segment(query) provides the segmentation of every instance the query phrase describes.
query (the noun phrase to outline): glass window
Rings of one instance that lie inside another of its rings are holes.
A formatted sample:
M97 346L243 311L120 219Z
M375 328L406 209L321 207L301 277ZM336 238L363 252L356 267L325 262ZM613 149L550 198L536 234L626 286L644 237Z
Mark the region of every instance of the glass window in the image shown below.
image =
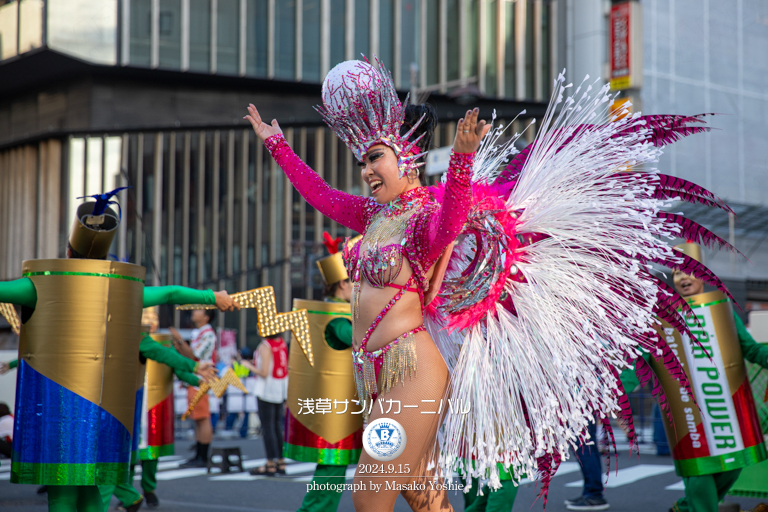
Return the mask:
M505 47L504 70L504 96L508 98L512 98L516 97L515 90L516 71L515 66L515 3L511 2L505 1L505 28L504 41Z
M330 44L330 67L332 68L337 64L345 60L346 30L346 19L345 0L330 0L330 35L331 39Z
M150 66L151 52L151 0L131 0L130 5L130 64L138 66Z
M321 80L320 73L321 46L320 35L320 0L304 0L302 4L303 11L302 22L303 26L302 31L302 81L318 82Z
M154 171L154 161L155 139L154 134L143 134L143 154L138 157L143 158L142 197L142 206L141 210L142 220L142 231L136 235L141 237L142 254L137 256L137 264L144 264L147 268L146 282L152 283L156 273L160 270L156 267L156 263L153 259L154 223L155 214L154 207L156 185Z
M181 66L181 0L160 0L159 9L159 67L179 70Z
M85 195L85 138L70 138L68 171L69 177L69 191L68 202L69 216L67 225L71 226L74 220L77 207L84 201L79 198Z
M456 80L459 78L459 30L459 0L445 0L447 15L447 81Z
M439 37L439 0L421 0L427 2L426 25L427 34L426 35L426 59L426 79L427 83L422 85L429 85L439 83L440 42Z
M87 138L87 159L86 172L85 195L94 195L104 193L102 161L103 163L102 138L98 137Z
M23 0L20 4L20 18L19 53L23 53L42 46L43 3L43 0Z
M388 70L393 71L394 61L394 13L393 0L379 0L379 58L383 64Z
M211 33L210 4L209 0L190 0L189 54L189 69L193 71L210 72L210 41Z
M18 23L18 3L12 2L0 7L0 59L6 59L17 55Z
M91 62L109 65L117 64L117 2L100 0L47 0L47 43L48 47ZM87 13L87 31L83 30L83 13Z
M410 88L411 84L411 65L414 63L419 64L420 58L421 14L420 2L417 0L402 0L401 25L402 25L401 34L401 70L400 72L401 82L398 86L404 88ZM419 78L417 74L416 79L416 84L419 85Z
M535 10L533 1L528 0L526 7L525 42L525 97L531 99L535 98L535 39L534 34L536 21L535 16Z
M246 24L247 29L246 39L246 74L252 76L267 76L268 44L268 0L248 0L246 9L248 22Z
M274 57L275 61L274 66L275 77L291 79L295 77L296 35L296 4L295 0L282 0L275 3L275 14Z
M469 0L464 3L465 9L463 16L466 30L465 55L464 61L465 65L463 72L464 77L478 77L478 0Z
M546 100L550 95L552 86L551 65L551 6L550 2L544 2L542 6L542 18L541 22L542 26L542 46L541 50L542 60L542 97Z
M370 47L370 4L369 0L355 0L355 8L354 15L355 19L354 36L354 40L355 59L360 59L362 54L368 56Z
M485 66L485 91L482 91L488 96L496 96L498 92L497 85L497 68L496 64L497 58L497 17L496 17L498 2L504 0L490 0L487 5L485 18L486 24L483 35L485 42L486 65Z
M198 225L197 221L198 217L197 212L201 205L198 204L198 192L200 185L199 180L198 167L200 163L201 154L200 133L192 133L190 140L190 160L189 183L189 213L188 218L189 240L188 255L189 259L188 268L188 282L191 284L197 283L197 263Z
M237 74L239 70L239 0L218 0L217 5L217 51L216 72L226 74Z

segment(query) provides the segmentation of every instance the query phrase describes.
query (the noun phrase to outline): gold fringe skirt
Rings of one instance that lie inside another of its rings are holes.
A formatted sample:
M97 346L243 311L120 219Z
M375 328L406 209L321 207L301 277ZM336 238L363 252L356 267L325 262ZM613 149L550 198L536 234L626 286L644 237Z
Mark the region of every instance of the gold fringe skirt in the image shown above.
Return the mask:
M355 378L358 398L364 409L364 414L366 421L372 408L372 404L378 395L378 375L383 372L381 395L388 393L398 382L405 383L406 374L412 379L416 374L417 360L415 334L425 330L424 325L403 334L391 343L373 352L367 352L364 345L360 350L355 352L353 358L355 370Z

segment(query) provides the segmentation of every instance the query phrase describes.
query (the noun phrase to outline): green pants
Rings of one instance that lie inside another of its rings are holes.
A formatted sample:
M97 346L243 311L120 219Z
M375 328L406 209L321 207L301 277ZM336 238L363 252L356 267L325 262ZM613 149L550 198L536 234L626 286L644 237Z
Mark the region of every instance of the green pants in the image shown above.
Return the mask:
M48 505L49 512L102 512L102 501L97 486L93 485L89 486L67 486L47 485Z
M297 512L329 512L337 510L341 497L341 492L325 490L310 490L306 494L302 504ZM318 464L313 477L313 484L321 485L326 484L344 484L347 466Z
M142 469L141 488L146 493L154 492L157 487L157 479L158 460L141 460Z
M124 507L129 507L143 498L134 487L133 483L135 472L135 466L131 465L129 484L109 485L103 485L97 486L101 496L102 509L101 510L105 512L109 509L110 502L113 494L118 498Z
M738 469L730 471L695 477L683 477L685 488L685 497L678 500L673 508L674 512L717 512L719 503L738 479L741 469Z
M480 481L476 478L472 478L472 487L468 493L464 493L465 512L511 512L516 496L518 489L512 480L501 480L501 488L494 491L487 487L484 488L482 497L477 495L477 491Z

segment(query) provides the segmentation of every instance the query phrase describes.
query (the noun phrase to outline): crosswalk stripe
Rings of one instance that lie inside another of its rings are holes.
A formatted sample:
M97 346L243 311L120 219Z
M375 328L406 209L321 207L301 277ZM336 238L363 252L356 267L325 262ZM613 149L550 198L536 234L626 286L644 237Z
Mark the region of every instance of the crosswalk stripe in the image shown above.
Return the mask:
M581 470L577 462L563 462L559 467L554 477L566 475L570 473L576 472ZM519 485L533 483L533 481L527 478L525 478L519 482Z
M617 473L611 472L608 479L607 483L604 484L606 488L615 488L633 483L642 479L674 471L674 466L668 465L639 465L628 468L620 469ZM584 481L579 479L579 481L568 483L565 487L583 487Z
M685 486L683 481L682 480L676 483L665 487L666 490L680 491L684 491L685 490Z

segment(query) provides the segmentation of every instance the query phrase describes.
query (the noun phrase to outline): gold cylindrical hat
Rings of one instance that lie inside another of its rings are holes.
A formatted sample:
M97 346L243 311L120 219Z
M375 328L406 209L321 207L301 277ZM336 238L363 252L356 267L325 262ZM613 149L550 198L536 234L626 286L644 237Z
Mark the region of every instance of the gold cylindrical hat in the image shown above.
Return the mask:
M317 261L318 268L323 279L325 285L329 286L338 282L348 279L348 275L345 267L341 253L336 253Z
M111 208L107 207L102 215L94 216L93 211L97 202L87 202L80 205L77 209L69 240L71 248L84 257L90 259L103 259L108 255L109 249L116 234L120 220L117 214Z
M341 252L337 252L317 261L317 264L325 285L329 286L338 282L348 279L349 277L346 271ZM347 247L352 247L363 236L359 235L355 237L347 239Z
M703 258L701 248L697 243L693 242L685 242L687 243L680 244L673 247L673 249L683 253L694 259L700 263L703 263Z

